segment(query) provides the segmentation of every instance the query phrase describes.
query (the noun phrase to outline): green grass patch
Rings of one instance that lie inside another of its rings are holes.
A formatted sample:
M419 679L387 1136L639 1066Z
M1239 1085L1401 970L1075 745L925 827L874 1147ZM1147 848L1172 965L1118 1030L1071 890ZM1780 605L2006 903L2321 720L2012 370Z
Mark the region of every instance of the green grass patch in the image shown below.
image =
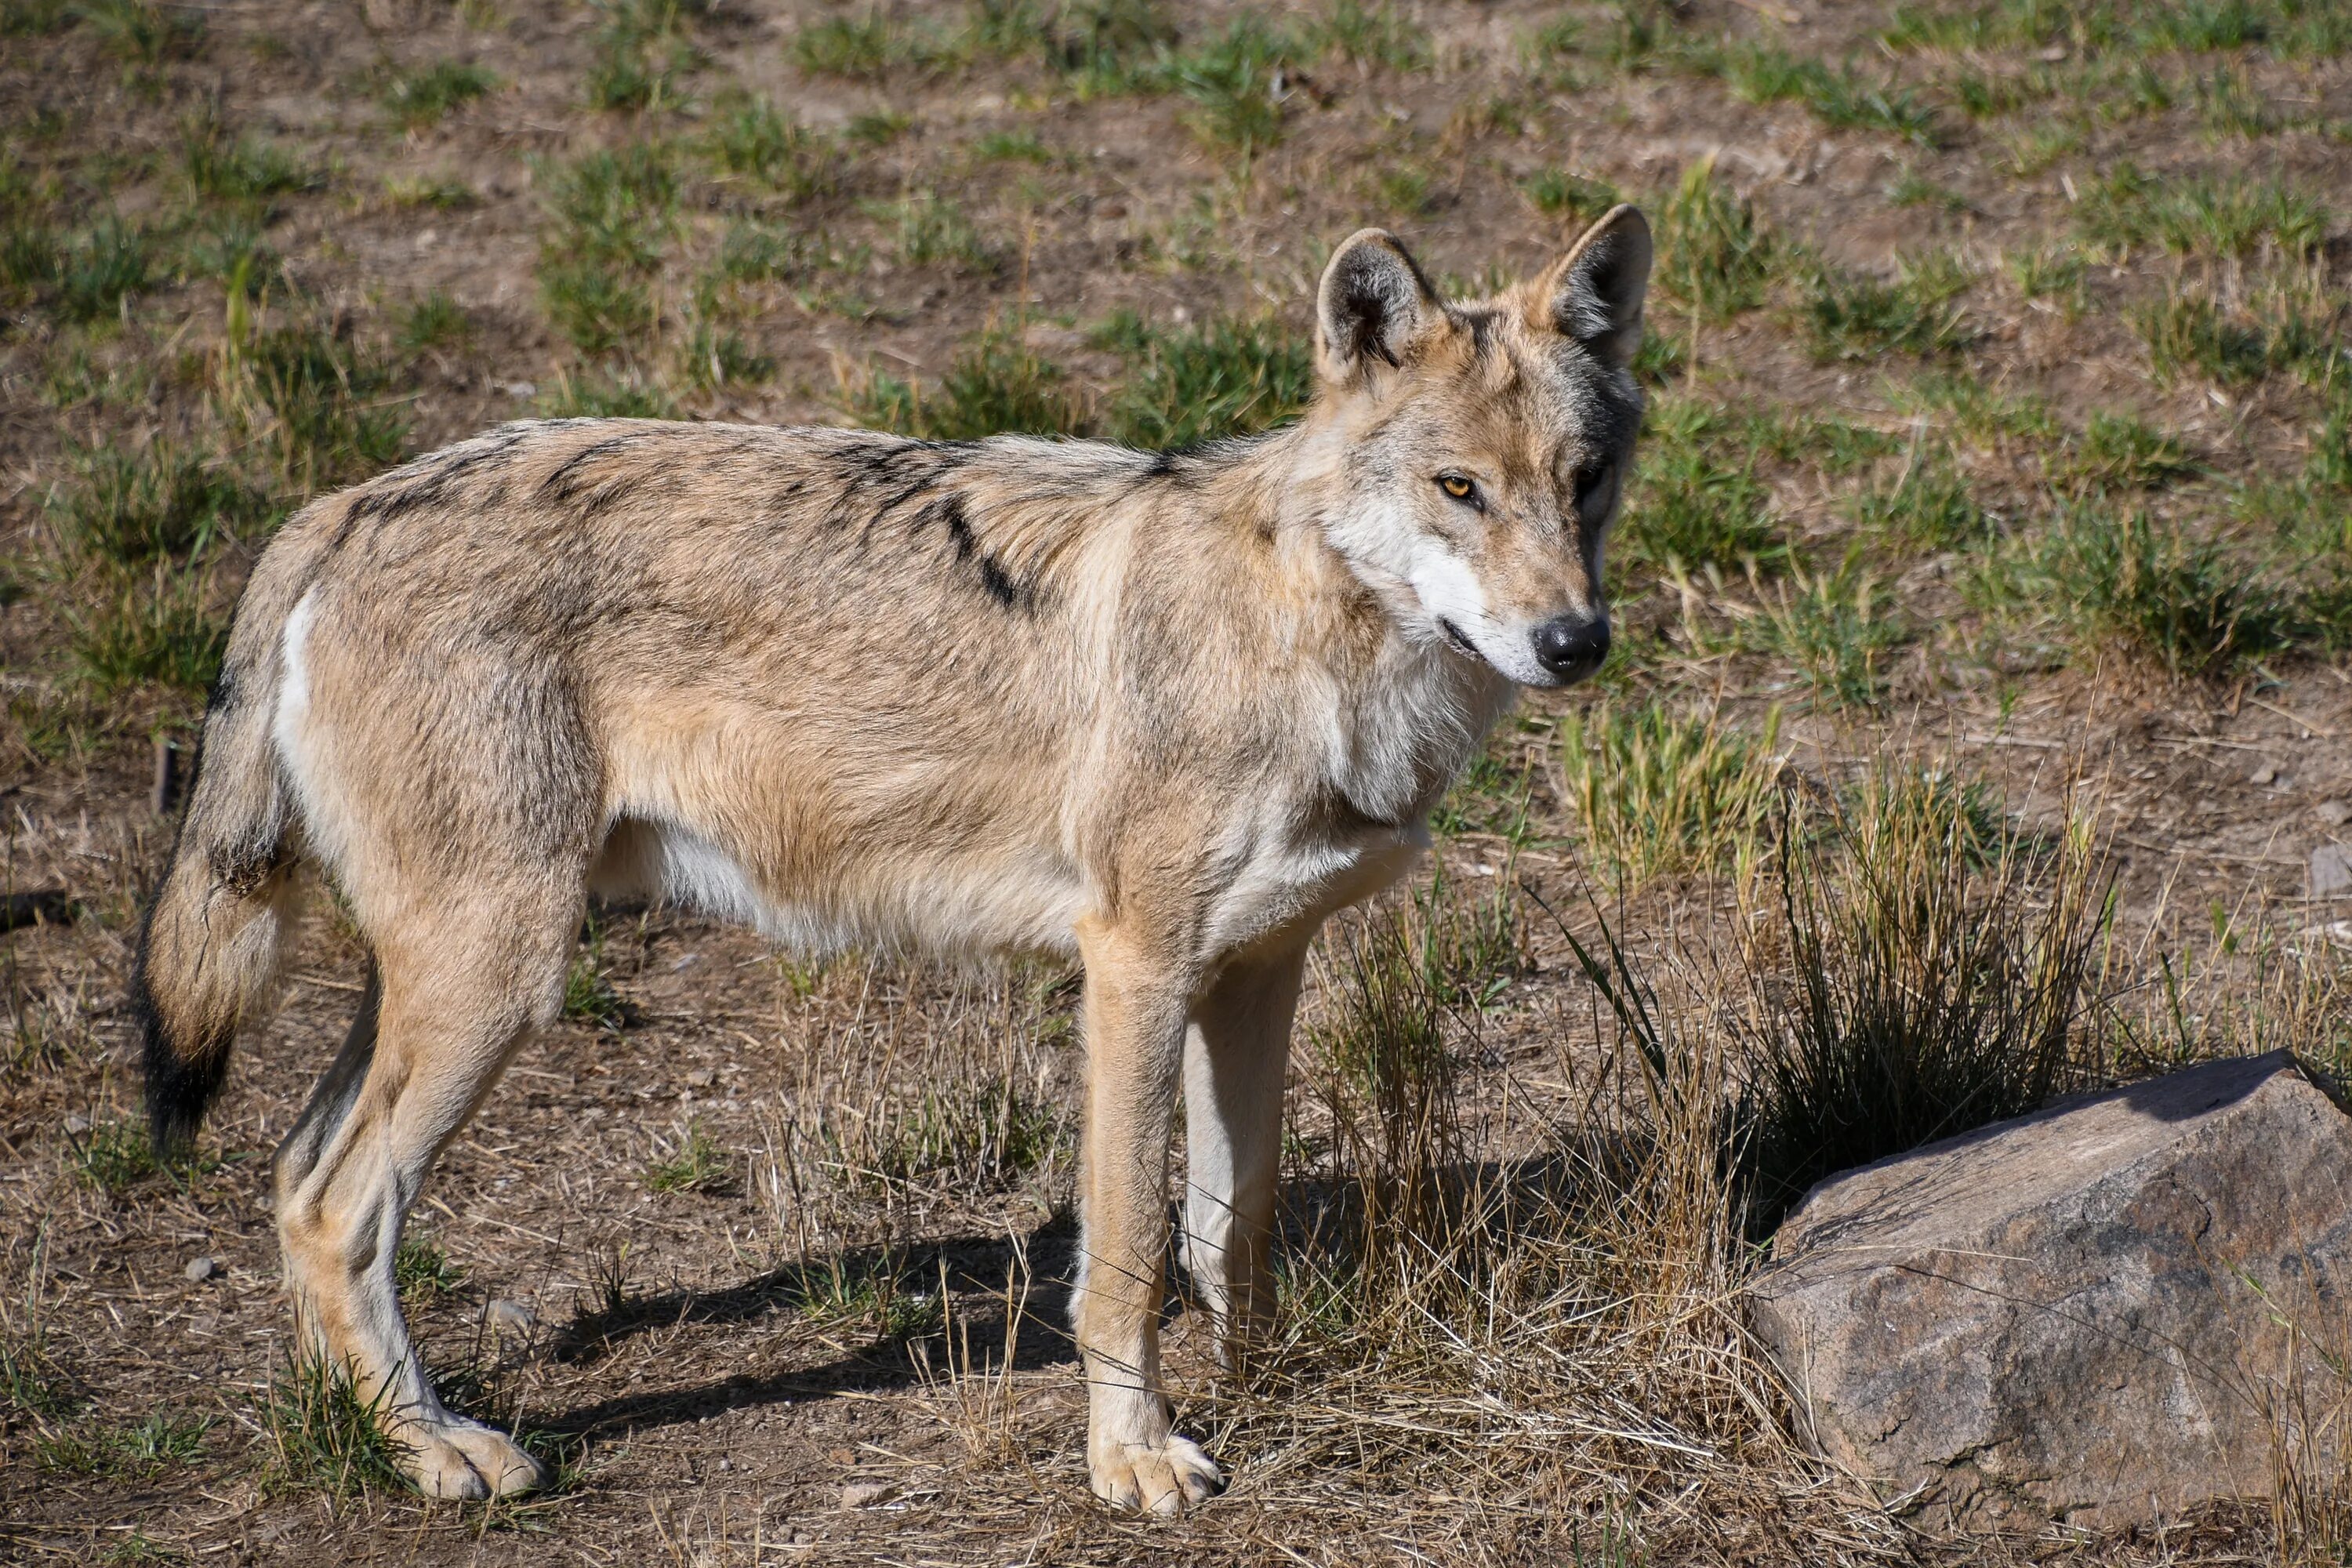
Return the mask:
M880 82L896 74L932 75L956 68L966 58L961 40L937 26L897 18L875 6L859 13L824 17L803 26L793 37L792 50L796 64L812 74L863 82Z
M1770 511L1769 492L1748 468L1722 463L1698 445L1660 444L1643 455L1627 501L1619 541L1633 560L1661 568L1696 570L1709 566L1736 567L1748 561L1769 564L1784 559L1788 551Z
M298 320L275 326L257 325L241 309L242 299L234 301L221 377L226 404L274 450L286 482L299 494L362 478L399 458L407 423L389 396L392 380L388 367L349 338L310 321Z
M959 203L920 190L892 202L869 204L866 211L894 229L896 254L908 266L941 265L965 274L992 276L1003 271L1005 258L999 248L987 240Z
M2051 598L2082 636L2117 646L2178 677L2218 677L2292 647L2298 629L2296 606L2289 594L2268 583L2221 545L2162 524L2139 509L2121 512L2104 506L2077 506L2063 510L2048 531L2038 565Z
M733 1163L697 1121L689 1121L676 1139L660 1147L644 1173L646 1185L651 1192L715 1194L732 1189L735 1175Z
M618 1034L630 1023L630 1010L614 985L605 959L603 930L592 920L586 926L582 946L567 971L562 1010L566 1018L588 1024L604 1032Z
M108 53L129 67L152 68L169 61L194 55L204 40L206 27L202 15L146 0L80 0L69 9Z
M1792 665L1822 702L1843 708L1874 705L1885 692L1888 655L1910 640L1915 630L1893 601L1882 594L1875 576L1857 552L1849 554L1836 570L1809 570L1793 562L1790 577L1766 595L1762 605L1737 623L1729 646L1779 657Z
M288 1372L274 1379L256 1413L268 1451L261 1484L264 1492L309 1491L336 1498L408 1491L400 1447L383 1431L383 1419L391 1415L387 1393L367 1401L359 1397L343 1370L307 1354Z
M277 144L229 130L211 114L199 114L182 123L181 168L188 191L198 199L253 203L269 196L316 188L325 182L295 152Z
M763 383L773 377L776 366L773 357L756 351L740 332L707 320L697 321L677 348L678 372L689 385L705 392Z
M1607 182L1579 175L1559 168L1546 168L1519 182L1519 189L1536 211L1548 217L1589 222L1615 206L1622 198L1617 189Z
M706 9L707 0L592 0L600 20L592 37L593 53L583 92L591 109L652 112L677 107L684 96L677 80L702 63L687 33L688 21Z
M157 560L151 574L124 572L107 574L85 606L67 610L73 674L97 697L106 700L143 686L159 686L192 693L206 691L217 677L227 637L227 624L209 612L202 578Z
M458 347L472 337L475 325L466 310L447 295L436 289L413 301L403 313L395 340L401 348L411 353Z
M198 1459L211 1423L209 1417L157 1413L130 1426L84 1425L68 1427L36 1438L33 1447L37 1464L45 1471L120 1481L146 1481Z
M611 374L591 372L575 374L564 371L537 400L538 413L549 418L610 417L675 419L682 414L677 400L665 387L636 374Z
M1254 12L1244 12L1217 34L1169 58L1161 68L1162 84L1180 93L1192 104L1184 120L1198 140L1212 149L1247 159L1276 143L1284 131L1286 110L1275 93L1276 77L1307 49L1297 40Z
M2158 300L2128 307L2126 319L2147 350L2152 369L2161 383L2171 384L2193 374L2226 384L2243 384L2261 379L2271 368L2270 345L2259 325L2222 308L2207 294L2176 289Z
M1832 416L1811 415L1789 406L1769 406L1746 413L1732 429L1732 437L1756 457L1811 467L1831 476L1852 473L1903 448L1903 439L1895 435Z
M120 564L140 564L162 556L185 557L204 552L216 539L230 537L268 514L268 502L259 493L184 446L160 438L142 450L110 447L69 450L66 458L73 478L53 498L52 510L68 546L79 554Z
M462 180L427 175L411 176L387 176L382 187L383 202L394 210L429 209L446 211L461 210L479 204L479 193Z
M740 96L723 100L712 116L705 135L709 154L720 169L797 200L827 192L836 187L839 175L837 152L830 139L814 132L764 99Z
M149 237L144 229L110 213L70 238L55 256L54 268L60 312L68 321L88 322L116 315L130 297L144 290L152 281L152 258Z
M1948 271L1925 263L1904 266L1891 281L1826 267L1816 269L1808 283L1802 310L1813 355L1818 362L1871 361L1891 353L1937 355L1955 352L1973 339L1963 310L1953 300L1965 282L1957 283Z
M83 1132L67 1132L68 1164L77 1181L116 1200L131 1195L152 1178L163 1177L183 1186L190 1176L215 1171L221 1163L217 1157L203 1153L165 1161L157 1157L144 1127L128 1120L109 1120L97 1122Z
M2128 415L2093 413L2083 433L2066 440L2050 460L2050 476L2053 483L2074 494L2101 494L2156 489L2197 472L2198 465L2178 439Z
M1329 0L1321 12L1307 21L1305 35L1307 45L1323 58L1347 62L1362 68L1402 71L1419 68L1429 63L1433 48L1428 30L1408 11L1390 0L1370 5L1361 0Z
M2181 256L2245 257L2267 247L2290 257L2308 256L2325 242L2329 228L2326 210L2317 199L2283 181L2217 176L2152 175L2126 163L2087 186L2074 210L2076 227L2088 243L2119 252L2152 247Z
M1670 298L1701 319L1722 321L1761 304L1777 258L1771 238L1757 223L1751 205L1716 180L1712 158L1688 167L1659 211L1660 231L1654 280Z
M1948 550L1980 540L1989 532L1992 521L1975 498L1948 449L1940 448L1910 461L1893 483L1867 487L1853 498L1850 514L1860 528L1908 543L1933 550Z
M1692 62L1718 75L1738 97L1759 104L1795 100L1827 126L1889 133L1923 146L1937 146L1940 136L1934 110L1904 88L1868 80L1847 63L1833 67L1819 59L1801 57L1768 44L1742 43L1691 52Z
M1113 441L1147 449L1181 449L1225 437L1251 434L1293 417L1311 399L1314 385L1310 352L1293 331L1272 319L1219 320L1171 331L1157 329L1124 311L1099 327L1097 340L1118 352L1127 362L1126 378L1102 415L1102 433Z
M449 1259L445 1249L420 1236L404 1236L396 1248L394 1260L394 1276L396 1289L403 1301L412 1305L424 1304L453 1291L464 1281L466 1271Z
M473 62L442 59L420 67L389 72L378 89L377 99L398 124L411 132L436 125L452 111L493 91L499 84L499 77L488 68Z
M587 155L568 165L541 170L551 184L549 228L542 237L537 273L543 307L557 328L584 353L605 353L646 336L654 325L655 310L648 280L657 270L674 230L678 184L667 150L643 142Z
M1563 718L1559 731L1560 792L1575 809L1585 840L1595 858L1612 868L1617 886L1631 888L1664 873L1708 869L1748 857L1780 799L1781 765L1775 755L1781 713L1771 709L1760 734L1749 735L1727 726L1719 711L1680 711L1653 702L1628 708L1605 700Z
M946 374L931 388L873 370L845 387L845 409L862 424L930 439L967 440L1002 433L1062 435L1080 433L1088 424L1084 405L1059 369L1012 336L991 333L959 352Z

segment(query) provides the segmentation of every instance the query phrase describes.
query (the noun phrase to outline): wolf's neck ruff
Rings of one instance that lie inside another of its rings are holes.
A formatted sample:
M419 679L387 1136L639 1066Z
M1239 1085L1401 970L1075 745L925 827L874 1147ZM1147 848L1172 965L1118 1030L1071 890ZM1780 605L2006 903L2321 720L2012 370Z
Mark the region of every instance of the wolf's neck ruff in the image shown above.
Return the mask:
M603 420L516 424L307 507L263 552L236 620L182 837L144 929L136 980L158 1138L188 1137L221 1082L236 1024L267 990L295 910L297 860L334 880L374 958L362 1017L277 1158L275 1212L308 1342L383 1411L418 1485L438 1496L479 1496L536 1485L542 1472L514 1443L442 1407L404 1331L390 1266L403 1217L432 1163L530 1032L554 1020L588 893L668 897L809 948L856 942L963 953L1045 948L1084 960L1088 1070L1078 1338L1087 1369L1091 1484L1113 1503L1171 1511L1206 1497L1219 1471L1171 1426L1157 1367L1168 1152L1181 1092L1191 1162L1183 1255L1228 1341L1263 1327L1287 1035L1307 949L1326 916L1402 877L1426 839L1425 817L1519 684L1562 685L1591 672L1609 647L1601 551L1642 405L1631 376L1649 247L1640 216L1620 208L1541 277L1488 300L1449 306L1391 236L1366 230L1336 251L1318 300L1318 399L1296 428L1173 455L1014 437L942 445L861 432Z

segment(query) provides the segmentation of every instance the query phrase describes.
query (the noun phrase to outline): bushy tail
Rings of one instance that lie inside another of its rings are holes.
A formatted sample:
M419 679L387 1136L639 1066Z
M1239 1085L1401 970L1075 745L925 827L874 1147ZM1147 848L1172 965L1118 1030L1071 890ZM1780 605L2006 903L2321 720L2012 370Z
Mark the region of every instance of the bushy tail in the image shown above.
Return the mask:
M178 1149L192 1138L224 1080L238 1022L267 995L276 977L284 941L296 915L291 826L272 727L279 679L280 633L299 591L293 552L272 550L258 566L240 608L224 668L208 709L188 806L168 868L143 921L131 987L132 1006L144 1037L145 1099L152 1136L159 1152Z

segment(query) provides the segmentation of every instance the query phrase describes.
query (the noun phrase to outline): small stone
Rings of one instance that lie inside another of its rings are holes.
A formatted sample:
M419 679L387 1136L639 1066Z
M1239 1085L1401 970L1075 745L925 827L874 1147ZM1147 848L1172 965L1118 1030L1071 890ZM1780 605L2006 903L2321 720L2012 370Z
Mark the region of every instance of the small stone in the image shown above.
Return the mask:
M2322 826L2331 828L2340 826L2352 820L2352 805L2341 799L2330 799L2320 803L2314 808L2315 816Z
M715 1076L714 1070L708 1068L697 1068L686 1074L686 1083L695 1088L708 1088L713 1083Z
M886 1500L893 1494L895 1489L887 1483L876 1482L856 1482L845 1487L842 1495L842 1507L846 1510L859 1510L868 1508Z
M2352 847L2332 844L2323 846L2314 851L2309 861L2309 895L2314 898L2330 898L2352 895Z
M209 1256L200 1256L190 1260L184 1268L184 1276L192 1282L201 1283L212 1279L220 1272L220 1267L215 1258Z
M535 1321L534 1314L528 1305L519 1300L493 1300L488 1306L488 1318L493 1326L500 1330L520 1334L529 1333Z
M2273 784L2278 776L2278 771L2274 763L2268 762L2263 762L2251 775L2251 782L2257 785L2267 785Z
M730 1472L732 1468L731 1458L723 1455L718 1461L716 1468L721 1473Z
M85 1134L90 1130L92 1123L89 1117L80 1113L70 1113L64 1119L63 1127L67 1133L77 1136Z
M511 396L520 400L526 400L536 396L539 390L534 383L528 381L515 381L505 385L504 390Z

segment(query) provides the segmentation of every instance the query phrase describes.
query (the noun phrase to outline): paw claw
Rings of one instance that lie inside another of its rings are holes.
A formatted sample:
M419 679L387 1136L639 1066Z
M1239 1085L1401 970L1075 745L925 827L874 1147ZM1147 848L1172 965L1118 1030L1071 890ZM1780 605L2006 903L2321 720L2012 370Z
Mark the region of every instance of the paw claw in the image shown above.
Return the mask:
M1225 1482L1217 1466L1196 1443L1173 1434L1159 1444L1114 1443L1090 1464L1090 1479L1095 1494L1116 1510L1140 1511L1160 1517L1175 1517L1221 1491Z
M459 1500L479 1500L525 1492L546 1484L547 1473L540 1462L504 1435L478 1424L453 1418L445 1422L413 1423L396 1436L406 1450L402 1466L420 1492L428 1497Z

